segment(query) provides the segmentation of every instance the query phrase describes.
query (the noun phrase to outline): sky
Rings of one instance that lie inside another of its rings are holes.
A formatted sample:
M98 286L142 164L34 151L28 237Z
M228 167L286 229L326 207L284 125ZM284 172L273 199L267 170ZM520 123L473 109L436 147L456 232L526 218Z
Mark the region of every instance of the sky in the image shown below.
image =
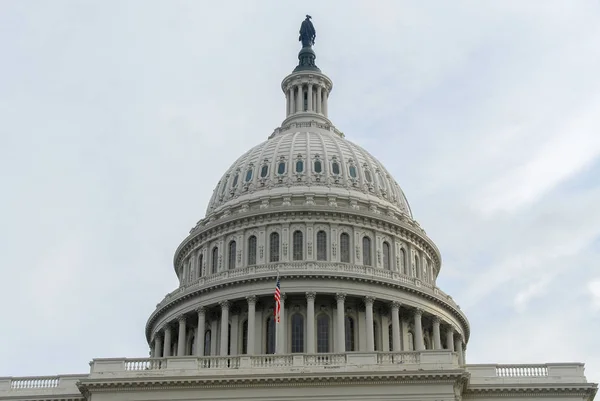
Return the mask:
M588 381L600 382L600 86L600 2L593 0L400 1L396 0L227 1L3 0L0 7L0 303L4 305L0 328L0 376L49 375L88 372L92 358L148 356L143 327L158 302L178 285L172 263L173 252L195 223L203 217L212 191L224 171L247 149L265 140L284 119L285 99L279 83L297 64L299 24L309 12L316 29L317 65L335 82L329 102L329 116L346 137L379 158L404 190L416 219L440 248L443 262L437 285L457 301L471 322L471 336L467 349L467 363L585 362Z

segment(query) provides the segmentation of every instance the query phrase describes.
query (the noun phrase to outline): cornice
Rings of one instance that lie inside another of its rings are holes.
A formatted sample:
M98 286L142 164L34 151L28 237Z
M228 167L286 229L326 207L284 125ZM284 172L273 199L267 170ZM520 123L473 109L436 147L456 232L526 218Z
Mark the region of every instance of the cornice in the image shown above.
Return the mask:
M597 391L597 384L591 383L508 383L496 385L492 384L486 385L467 386L462 398L499 397L523 397L524 395L530 397L544 397L563 396L567 395L572 396L585 397L585 399L592 399L595 395Z

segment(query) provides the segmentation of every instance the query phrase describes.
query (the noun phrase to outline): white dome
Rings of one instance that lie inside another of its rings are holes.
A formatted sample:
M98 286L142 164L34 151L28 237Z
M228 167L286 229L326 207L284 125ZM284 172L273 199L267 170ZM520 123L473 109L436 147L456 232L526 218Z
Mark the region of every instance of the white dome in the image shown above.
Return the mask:
M355 198L387 208L412 217L408 202L402 190L383 165L363 148L345 139L335 132L320 128L320 124L312 123L310 128L289 128L282 132L277 132L268 140L254 147L237 159L225 173L215 188L207 209L207 216L226 207L263 197L308 194L334 196L341 198Z

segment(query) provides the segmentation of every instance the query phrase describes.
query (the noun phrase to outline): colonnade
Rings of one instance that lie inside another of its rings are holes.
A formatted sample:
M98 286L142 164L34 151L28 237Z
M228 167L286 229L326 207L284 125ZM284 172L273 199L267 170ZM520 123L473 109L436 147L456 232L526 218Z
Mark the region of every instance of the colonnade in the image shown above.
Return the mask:
M328 113L328 91L323 86L316 83L308 82L310 83L300 83L290 86L286 93L286 108L287 116L300 112L311 112L321 114L327 117Z
M265 306L272 298L265 296L258 309L259 298L252 294L244 300L225 301L209 306L201 306L196 309L197 324L189 326L195 320L190 313L179 316L176 324L169 322L154 334L151 356L156 357L183 356L193 354L198 356L277 353L282 354L293 352L311 353L328 352L342 353L356 351L370 352L379 351L415 351L447 349L458 353L460 363L464 364L464 342L462 336L456 334L453 326L434 315L425 316L427 323L424 327L424 312L420 309L406 307L399 302L391 302L368 296L364 297L350 296L343 293L331 294L318 294L312 291L304 294L282 294L280 324L270 326L275 332L269 332L269 326L263 330L264 321L268 325L272 310ZM326 306L333 294L336 308ZM304 298L305 304L301 311L298 304L300 297ZM320 309L316 310L315 301L318 295L320 302ZM295 314L302 315L297 320L291 319ZM173 344L176 327L177 345ZM292 300L292 306L286 305L286 300ZM191 339L195 342L193 347L188 346ZM272 336L275 344L268 345ZM359 341L354 342L359 332ZM360 304L360 312L355 309ZM378 310L374 310L377 301Z

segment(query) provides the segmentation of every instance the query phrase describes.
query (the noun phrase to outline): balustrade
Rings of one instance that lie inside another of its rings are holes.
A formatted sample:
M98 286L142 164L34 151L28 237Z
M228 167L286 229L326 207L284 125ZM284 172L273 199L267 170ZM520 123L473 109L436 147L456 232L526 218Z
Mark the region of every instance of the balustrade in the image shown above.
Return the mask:
M12 379L10 384L10 388L14 390L29 389L57 388L59 385L59 377L54 376L52 377L32 377L28 378Z
M383 352L377 354L377 363L382 365L397 364L402 364L407 363L412 364L416 364L420 363L420 354L413 352Z
M548 377L548 367L545 365L496 365L496 376L501 377Z
M151 359L144 358L140 359L129 359L125 360L125 370L130 371L136 371L151 370L162 369L166 368L166 362L162 359Z

